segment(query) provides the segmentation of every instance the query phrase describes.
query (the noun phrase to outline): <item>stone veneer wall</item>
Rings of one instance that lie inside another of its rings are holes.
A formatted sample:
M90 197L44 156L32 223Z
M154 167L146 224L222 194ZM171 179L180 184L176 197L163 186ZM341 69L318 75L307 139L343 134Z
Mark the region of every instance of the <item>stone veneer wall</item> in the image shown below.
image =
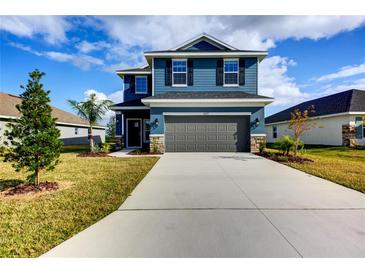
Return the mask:
M266 136L252 136L251 134L250 145L251 143L250 148L251 152L259 152L259 146L260 142L265 142L266 144Z
M355 144L356 134L356 130L354 125L342 125L342 142L343 146L349 147L353 147Z
M157 153L164 153L165 151L165 140L164 135L150 135L150 152Z

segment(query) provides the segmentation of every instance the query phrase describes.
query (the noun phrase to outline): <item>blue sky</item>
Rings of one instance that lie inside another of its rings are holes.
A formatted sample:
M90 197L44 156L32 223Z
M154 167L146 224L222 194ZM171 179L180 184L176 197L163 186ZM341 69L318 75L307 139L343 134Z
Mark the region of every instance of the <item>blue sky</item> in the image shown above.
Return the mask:
M16 94L22 93L18 85L26 83L29 72L36 68L47 73L43 81L46 88L51 90L52 105L68 111L72 110L66 103L67 99L82 100L88 92L95 89L100 97L108 97L117 102L122 98L122 80L113 72L117 69L144 65L143 50L167 49L188 39L202 32L206 32L238 48L245 49L268 50L269 55L259 66L259 94L273 96L276 100L274 104L267 107L266 114L271 114L299 102L352 88L365 89L365 17L355 16L194 16L187 18L183 16L106 16L102 17L82 16L43 16L17 17L1 16L0 21L1 48L0 57L0 91Z

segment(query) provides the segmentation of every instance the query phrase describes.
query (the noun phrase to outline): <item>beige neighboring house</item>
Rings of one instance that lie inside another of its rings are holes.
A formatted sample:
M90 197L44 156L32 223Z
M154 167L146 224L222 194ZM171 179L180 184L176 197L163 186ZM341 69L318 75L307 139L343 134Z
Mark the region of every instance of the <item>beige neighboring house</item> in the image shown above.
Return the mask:
M265 126L267 142L272 144L284 135L293 135L293 131L288 128L292 112L296 109L303 111L313 105L316 111L310 114L309 122L315 127L304 133L301 139L305 144L339 146L351 146L355 144L365 146L365 90L350 89L346 91L304 102L265 118Z
M60 139L67 145L87 144L89 143L88 136L88 122L73 114L62 110L52 106L52 113L53 117L57 118L56 124L61 133ZM6 126L12 119L16 119L21 115L16 108L16 105L21 103L21 98L17 96L5 93L0 93L0 142L4 141L4 134ZM106 128L102 126L99 125L95 126L93 131L94 135L94 139L96 143L100 143L105 142L105 132Z

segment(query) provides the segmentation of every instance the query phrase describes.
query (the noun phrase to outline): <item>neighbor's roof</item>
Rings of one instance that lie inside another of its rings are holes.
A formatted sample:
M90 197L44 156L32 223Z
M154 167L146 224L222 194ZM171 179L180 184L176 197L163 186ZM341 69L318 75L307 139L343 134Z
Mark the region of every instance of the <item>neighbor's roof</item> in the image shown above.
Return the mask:
M265 119L265 123L268 124L280 122L285 121L289 121L291 118L291 113L298 108L301 112L307 110L310 106L314 105L315 112L309 114L310 117L314 117L341 113L352 112L365 112L365 90L352 89L347 91L346 91L327 96L312 100L304 102L300 104L294 106L270 116Z
M144 98L142 99L274 99L272 98L258 95L244 92L167 92L165 93L159 94L152 96Z
M16 105L21 103L21 98L18 96L0 92L0 118L9 118L18 117L21 115L16 108ZM55 107L52 107L52 116L58 119L57 120L56 123L60 124L81 125L88 126L89 124L87 121L71 113L67 112ZM97 127L104 127L98 124Z

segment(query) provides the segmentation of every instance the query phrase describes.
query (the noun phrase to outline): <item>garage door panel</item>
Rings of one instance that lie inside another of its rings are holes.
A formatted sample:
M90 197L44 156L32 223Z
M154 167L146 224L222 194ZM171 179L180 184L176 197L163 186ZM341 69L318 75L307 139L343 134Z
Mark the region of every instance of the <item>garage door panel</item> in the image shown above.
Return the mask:
M219 152L230 151L228 152L241 151L248 151L249 147L249 116L165 116L165 143L167 152Z

